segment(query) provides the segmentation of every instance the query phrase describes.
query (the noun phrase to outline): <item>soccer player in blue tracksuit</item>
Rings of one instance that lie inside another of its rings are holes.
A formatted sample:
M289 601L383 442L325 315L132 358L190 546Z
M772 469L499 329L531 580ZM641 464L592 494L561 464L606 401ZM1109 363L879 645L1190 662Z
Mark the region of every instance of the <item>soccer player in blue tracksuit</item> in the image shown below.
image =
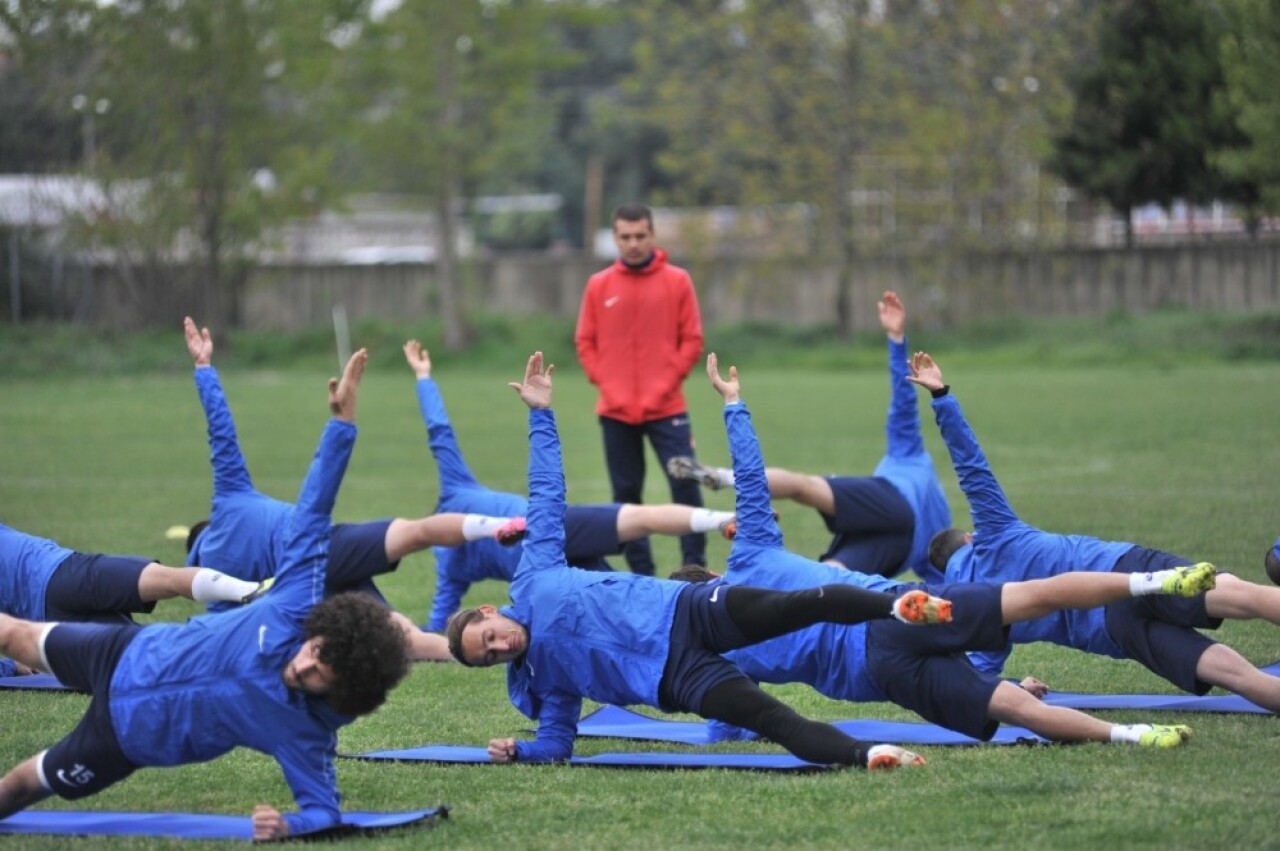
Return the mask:
M789 499L816 509L834 538L819 560L861 572L893 577L909 569L925 581L942 582L942 573L934 569L928 559L928 545L933 535L951 524L950 511L931 457L924 447L916 395L908 381L908 352L905 334L906 310L896 294L887 290L878 304L879 318L887 337L891 398L886 425L887 450L871 476L818 476L776 467L766 469L770 495L775 499ZM735 485L732 469L707 467L687 457L671 460L669 470L673 476L695 478L712 489Z
M18 765L0 780L0 819L53 794L74 800L95 793L143 767L205 762L242 745L276 758L300 810L283 816L269 805L258 805L253 814L255 839L269 839L333 826L340 817L334 765L337 729L379 706L407 669L402 631L383 605L362 594L341 594L322 601L333 505L354 443L356 389L368 356L362 349L349 360L341 382L329 381L332 413L283 534L281 567L273 588L252 604L230 611L196 617L184 624L116 625L62 623L40 624L0 615L0 649L29 665L49 670L65 683L93 693L88 710L76 728L55 745Z
M200 330L188 316L183 323L188 348L195 364L194 378L207 421L213 473L213 497L210 518L193 526L188 542L188 564L206 564L245 579L262 580L274 575L283 551L283 531L294 506L256 491L239 445L232 416L216 370L212 365L213 344L207 328ZM522 523L510 524L511 517L452 514L430 516L415 520L396 518L356 524L335 524L327 580L328 591L361 590L383 600L371 577L395 570L404 556L436 544L454 545L477 539L514 543L522 533Z
M564 558L565 487L560 447L551 401L551 371L538 351L529 359L523 383L512 384L530 409L529 513L523 558L511 585L512 605L500 611L491 606L461 610L449 621L449 648L462 663L478 667L506 663L511 703L539 724L535 740L493 739L487 748L494 762L563 760L571 756L583 697L615 705L643 704L669 711L686 711L736 724L764 735L799 757L814 763L886 768L923 762L915 755L894 746L860 743L828 725L806 719L763 691L718 654L823 621L849 624L895 616L921 625L945 620L948 603L917 591L898 597L841 584L788 593L741 586L708 588L633 574L589 572L569 567Z
M205 567L173 568L145 557L80 553L46 538L30 535L0 524L0 612L24 620L131 623L131 614L153 612L156 601L181 597L203 602L248 603L264 590L265 583L244 581ZM0 676L31 673L29 669L9 659L0 659Z
M910 629L895 621L878 620L850 626L823 623L727 653L726 657L754 680L773 683L804 682L830 698L853 701L892 701L934 722L980 740L990 740L1000 723L1019 724L1053 740L1119 742L1168 747L1180 745L1191 732L1186 728L1111 724L1074 710L1048 706L1028 691L972 667L962 651L1004 646L1007 623L1043 614L1059 606L1096 606L1137 593L1159 593L1166 584L1184 594L1199 593L1214 577L1210 565L1194 570L1198 583L1173 571L1134 583L1123 575L1067 574L1047 580L1003 584L901 585L875 574L870 575L806 559L787 551L770 507L770 498L760 446L733 367L727 382L718 373L716 355L711 354L707 369L713 385L725 401L724 415L735 476L738 530L722 582L793 591L841 582L896 594L918 587L953 601L953 621L927 630ZM741 730L712 721L712 740L745 738Z
M194 525L187 539L188 564L208 564L243 579L264 580L273 575L282 560L283 531L294 506L260 493L253 484L237 438L234 422L216 371L212 365L213 343L207 328L200 328L188 317L184 319L184 334L195 365L194 377L207 422L213 472L213 494L210 518ZM497 547L514 545L523 535L523 518L450 513L415 519L397 518L334 526L326 582L326 592L361 591L385 602L372 577L396 570L403 557L438 544L454 545L481 539ZM413 660L442 661L451 659L442 636L414 629L409 618L399 614ZM218 611L226 606L217 603L209 608Z
M733 514L676 504L648 505L611 503L567 506L565 520L565 557L571 566L592 570L610 570L604 557L622 553L622 543L653 534L683 535L727 528ZM522 516L528 511L528 499L521 495L493 490L479 483L464 459L453 430L438 385L431 376L432 366L429 354L416 339L404 344L405 358L417 378L416 390L422 417L427 429L429 446L437 465L439 484L438 512L476 512L485 514ZM489 579L511 581L523 553L520 546L502 548L485 539L454 547L434 547L437 576L436 588L426 629L442 631L473 582Z
M1280 711L1280 679L1258 670L1235 650L1202 634L1198 629L1216 629L1224 618L1262 618L1280 625L1280 589L1251 583L1225 573L1218 576L1215 588L1202 596L1185 599L1154 597L1116 602L1101 609L1065 611L1011 626L1010 643L1049 642L1115 658L1133 659L1185 691L1202 695L1215 685L1224 688L1274 712ZM1126 542L1110 542L1087 536L1047 533L1020 520L1014 512L937 364L927 353L913 355L911 381L931 391L936 419L971 510L975 530L948 529L937 534L930 547L930 558L951 582L997 582L1055 576L1067 571L1143 573L1189 564L1189 559ZM1006 648L972 657L981 670L1000 672L1010 650Z

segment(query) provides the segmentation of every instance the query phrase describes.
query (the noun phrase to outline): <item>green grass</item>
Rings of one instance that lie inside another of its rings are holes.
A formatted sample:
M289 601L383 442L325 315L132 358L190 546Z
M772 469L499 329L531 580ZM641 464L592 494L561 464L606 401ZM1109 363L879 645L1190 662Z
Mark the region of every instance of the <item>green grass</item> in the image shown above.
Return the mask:
M654 772L539 766L446 766L339 763L339 778L348 809L397 810L448 803L454 815L434 832L404 832L346 843L357 848L534 848L979 847L1038 848L1275 846L1268 804L1280 755L1280 729L1273 718L1180 714L1159 717L1193 724L1196 736L1185 749L1157 753L1098 745L1046 748L925 748L927 768L880 776L854 771L797 777L716 771ZM1154 345L1133 362L1094 339L1080 345L1109 355L1100 367L974 347L955 356L932 346L1015 507L1026 520L1046 528L1135 541L1210 561L1264 583L1261 556L1277 534L1280 451L1275 443L1280 362L1179 359L1176 341L1161 358ZM0 412L0 521L87 551L138 553L179 564L182 544L164 539L165 528L205 516L210 488L203 420L188 372L175 366L164 372L4 379ZM852 372L775 367L760 358L742 372L743 387L769 463L819 472L867 473L882 453L887 386L881 366L869 357ZM337 507L339 521L427 513L435 503L435 476L407 369L382 342L360 396L360 438ZM503 671L419 665L381 711L343 730L339 744L346 752L437 743L477 744L530 726L506 701ZM249 465L259 489L292 500L326 415L324 383L329 363L287 369L226 369L223 375ZM256 802L293 806L273 760L240 750L210 764L144 771L102 794L75 804L51 798L42 808L247 813ZM520 361L474 368L456 362L436 370L464 449L481 479L494 488L523 491L527 451L524 408L504 384L522 373ZM574 369L557 373L556 398L572 501L603 501L609 496L591 390ZM1037 645L1016 650L1008 673L1036 675L1061 690L1170 692L1173 688L1135 665ZM0 693L0 765L12 765L55 741L78 721L87 699L74 695ZM714 463L728 458L717 398L697 372L687 385L700 455ZM433 584L430 555L417 555L380 583L393 602L417 619L425 615ZM911 717L891 706L837 704L796 685L773 691L816 718ZM1276 626L1230 622L1218 634L1257 664L1280 658ZM800 553L820 553L827 536L813 511L779 504L788 544ZM161 841L24 837L0 839L0 846L28 849L192 847ZM926 434L961 524L968 520L965 508L926 406ZM472 589L471 602L505 602L506 586L485 582ZM654 747L595 741L580 745L582 754ZM678 566L676 541L654 544L661 568ZM182 620L192 608L166 602L155 617ZM567 365L574 357L562 338L547 355ZM1137 712L1098 713L1117 722L1148 720ZM731 494L708 493L708 505L727 508ZM727 545L713 539L710 558L723 561ZM664 499L651 469L649 501Z
M1117 312L1105 316L1064 319L997 317L962 328L913 328L912 343L947 353L953 365L1130 366L1141 365L1168 368L1196 363L1280 361L1280 312L1273 310L1246 314L1211 314L1173 309L1140 316ZM178 328L131 331L91 331L76 326L31 323L0 326L0 378L46 378L50 376L181 374L190 366L184 347L173 345ZM442 367L501 370L538 348L559 353L561 370L578 371L573 352L573 320L547 316L513 317L486 315L470 319L473 341L463 352L446 351L439 319L407 323L359 319L350 328L353 345L369 347L373 366L390 370L401 368L400 344L407 338L419 337ZM715 324L706 328L706 347L743 366L800 369L881 369L884 352L883 334L878 331L858 333L849 341L840 341L833 326L798 328L772 323ZM324 327L297 334L244 330L230 331L213 327L220 365L244 369L335 369L336 359L332 329Z

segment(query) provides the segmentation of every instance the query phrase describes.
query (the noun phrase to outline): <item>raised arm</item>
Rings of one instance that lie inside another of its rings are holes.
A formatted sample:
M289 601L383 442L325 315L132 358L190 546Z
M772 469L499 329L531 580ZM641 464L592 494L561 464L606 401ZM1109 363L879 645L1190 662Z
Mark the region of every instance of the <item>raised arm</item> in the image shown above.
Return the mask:
M233 419L216 370L212 365L213 345L208 328L198 328L190 317L185 317L183 325L186 342L195 366L194 377L200 401L205 412L212 470L214 496L254 490L253 484L244 458L240 449Z
M726 403L723 411L735 482L735 510L737 518L737 539L757 545L779 547L784 543L781 531L773 515L764 463L758 439L747 408L740 398L740 383L736 366L730 366L727 381L719 372L717 355L711 352L707 358L707 373L712 385Z
M907 314L903 303L894 291L886 291L877 304L880 322L886 333L891 395L886 427L887 454L894 457L903 457L925 454L917 396L908 380L909 361L905 330Z
M460 608L462 599L473 583L452 578L439 568L436 575L436 586L426 629L441 632L446 629L448 618Z
M297 617L304 618L311 607L322 598L331 530L331 516L341 482L347 467L356 437L355 419L357 390L367 362L367 351L362 349L353 354L346 365L342 379L330 378L328 387L329 405L332 417L326 424L284 534L284 548L275 588L265 599L276 599L279 605L288 605Z
M409 340L404 345L403 349L407 363L417 378L416 389L421 414L428 433L428 444L437 466L441 494L453 487L479 486L478 481L467 464L461 452L438 386L432 376L432 364L429 353L418 340Z
M528 360L523 381L508 383L529 408L529 428L530 454L528 471L529 485L529 509L527 514L524 550L513 581L518 581L523 574L565 565L564 546L565 485L561 447L554 414L551 409L553 365L544 365L543 352L535 352Z
M937 422L953 463L961 488L970 504L975 533L998 531L1019 521L989 466L988 462L965 418L959 404L951 394L943 379L941 370L931 356L922 351L912 356L910 381L930 391Z

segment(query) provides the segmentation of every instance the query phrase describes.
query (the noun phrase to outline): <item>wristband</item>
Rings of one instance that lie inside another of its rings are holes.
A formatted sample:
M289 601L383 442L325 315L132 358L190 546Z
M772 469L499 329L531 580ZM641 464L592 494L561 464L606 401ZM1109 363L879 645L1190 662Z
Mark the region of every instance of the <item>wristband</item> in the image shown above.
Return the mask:
M941 398L949 394L950 385L948 384L940 388L931 390L931 396L935 399Z

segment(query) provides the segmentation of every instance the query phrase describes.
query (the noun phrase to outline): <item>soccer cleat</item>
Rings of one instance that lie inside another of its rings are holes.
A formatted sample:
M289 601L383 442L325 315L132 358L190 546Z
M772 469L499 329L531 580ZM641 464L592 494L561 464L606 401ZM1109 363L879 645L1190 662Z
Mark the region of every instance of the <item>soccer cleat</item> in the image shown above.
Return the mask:
M504 523L494 531L494 538L501 546L510 547L523 540L526 534L526 520L522 517L514 517Z
M736 516L721 523L718 528L722 536L727 540L732 541L736 539L737 523ZM775 509L772 513L774 521L777 522L780 518L779 514Z
M276 577L272 576L258 583L257 587L253 591L241 598L240 603L245 604L251 603L263 596L274 584Z
M1190 739L1192 734L1191 728L1185 725L1150 725L1151 729L1139 735L1138 745L1146 747L1167 748L1178 747Z
M867 753L867 770L891 770L901 766L922 766L926 764L925 758L913 752L894 745L882 744L871 747Z
M691 479L696 480L703 486L712 490L720 490L725 484L716 470L700 463L696 459L686 456L674 456L668 460L666 467L670 477L676 479Z
M1216 568L1212 563L1202 562L1194 565L1178 567L1170 571L1171 576L1166 577L1162 585L1162 591L1167 594L1184 597L1191 597L1212 590L1216 583Z
M926 591L917 589L905 593L894 602L892 612L896 620L913 625L927 625L952 622L952 606L951 601L929 595Z

